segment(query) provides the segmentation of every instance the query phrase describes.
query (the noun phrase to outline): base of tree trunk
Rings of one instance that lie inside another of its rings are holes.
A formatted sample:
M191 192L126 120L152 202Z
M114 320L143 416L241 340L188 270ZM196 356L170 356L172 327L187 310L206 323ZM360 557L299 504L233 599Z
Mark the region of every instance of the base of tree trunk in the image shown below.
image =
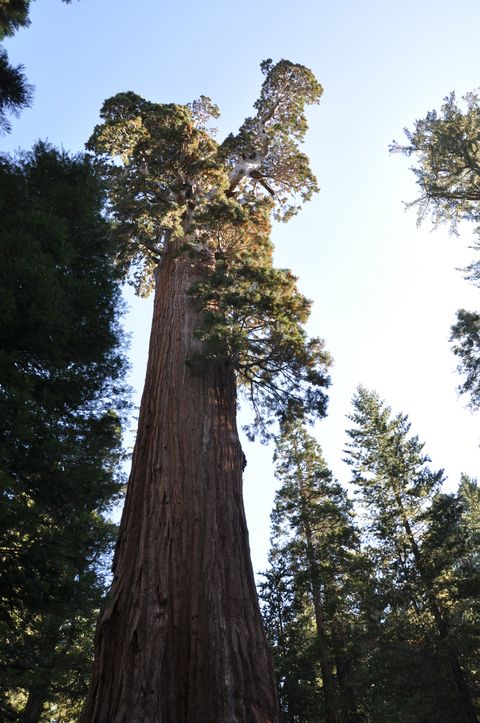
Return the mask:
M199 323L199 311L186 292L199 272L191 260L168 253L159 268L148 366L131 473L114 563L114 579L108 602L98 621L94 675L81 723L273 723L280 720L273 669L263 629L251 565L242 494L243 455L236 428L236 390L234 372L227 364L192 370L186 362L197 344L193 334Z

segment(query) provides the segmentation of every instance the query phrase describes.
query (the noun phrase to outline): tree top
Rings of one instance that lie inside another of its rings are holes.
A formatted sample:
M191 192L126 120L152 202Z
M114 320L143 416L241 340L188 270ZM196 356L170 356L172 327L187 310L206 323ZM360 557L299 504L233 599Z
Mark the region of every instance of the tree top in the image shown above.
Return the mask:
M118 224L119 235L124 239L122 265L137 267L137 285L141 287L172 240L208 245L212 220L227 232L243 223L267 204L277 219L288 220L318 188L307 158L300 150L307 128L305 106L319 102L322 91L312 72L303 66L286 60L273 64L270 59L260 64L265 77L259 97L254 105L256 114L246 119L236 134L231 134L220 144L209 127L210 119L220 115L217 107L206 95L187 105L152 103L130 91L118 94L106 100L101 110L102 123L96 127L87 145L90 150L102 156L108 163L113 214Z

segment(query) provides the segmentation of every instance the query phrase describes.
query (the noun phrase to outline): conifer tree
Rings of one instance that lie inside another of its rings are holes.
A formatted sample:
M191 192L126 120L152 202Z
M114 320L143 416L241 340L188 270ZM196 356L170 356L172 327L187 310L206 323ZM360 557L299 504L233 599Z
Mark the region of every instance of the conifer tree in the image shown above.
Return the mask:
M417 712L419 718L451 715L450 720L478 721L469 681L461 663L448 608L440 591L431 555L423 544L422 528L429 509L443 479L443 470L433 472L428 466L429 459L417 437L410 435L410 424L405 414L394 415L377 394L360 387L353 401L354 411L350 418L354 425L348 432L347 461L353 472L353 482L357 485L368 522L367 529L376 553L378 583L383 592L387 622L391 622L397 644L405 639L406 649L412 651L410 671L407 667L395 680L405 691L412 682L412 675L419 679L413 667L419 651L409 642L417 637L417 646L431 656L431 663L427 668L426 655L420 661L417 674L433 671L435 688L429 700L423 689L421 702L417 699L414 705L426 707L423 713ZM408 707L413 702L407 699L404 716L413 716ZM409 634L407 630L407 621L411 621Z
M10 115L18 116L23 109L29 106L32 98L32 88L28 83L23 72L23 66L12 66L9 62L6 50L0 46L0 133L4 134L11 131Z
M450 635L455 641L462 667L468 673L474 697L480 700L480 672L477 667L480 656L480 492L477 482L463 474L457 492L448 494L440 493L434 498L426 517L426 530L423 542L423 551L429 562L435 582L435 588L440 598L448 608L451 630Z
M37 722L45 708L74 715L86 693L91 664L95 615L103 598L105 583L105 557L112 548L114 528L103 516L121 490L121 418L127 401L123 380L126 365L120 349L124 342L118 323L120 291L113 263L114 247L109 225L103 217L105 196L98 166L83 156L73 157L42 144L16 158L0 157L0 258L0 339L0 549L0 719Z
M31 0L3 0L0 4L0 41L6 37L10 37L14 35L17 30L30 24L29 13ZM71 3L71 0L61 0L67 4Z
M458 223L465 221L474 222L477 239L473 247L479 250L480 216L480 97L477 91L463 96L464 108L459 105L454 92L445 98L440 111L430 111L425 118L416 121L413 130L404 129L408 142L406 146L394 141L389 150L414 157L417 165L412 168L420 190L420 197L408 205L417 207L419 223L429 215L435 225L447 223L452 233L458 234ZM480 357L478 347L479 314L462 309L457 312L457 322L452 327L451 339L454 343L453 350L458 359L458 370L466 378L459 388L459 392L469 394L471 407L477 410L480 405ZM480 262L476 260L465 269L465 277L476 285L480 285Z
M270 555L271 568L267 573L262 595L269 634L273 642L283 701L289 720L315 721L320 719L332 722L360 720L355 675L358 664L352 611L355 597L351 576L358 567L358 540L353 523L351 505L342 487L334 481L315 440L298 421L287 426L278 440L276 451L276 475L281 482L272 514L272 547Z
M33 88L27 81L22 64L14 67L9 63L7 51L0 45L0 134L10 133L11 129L10 116L18 116L20 112L30 105L33 97ZM12 36L17 30L30 24L29 15L30 0L0 0L0 41ZM72 0L62 0L69 4Z
M469 406L475 410L480 409L480 314L476 312L471 312L461 308L457 313L457 322L452 326L450 340L453 344L453 351L458 360L457 370L464 376L463 382L459 387L458 392L469 395Z
M262 63L265 78L253 117L247 118L238 133L218 144L207 124L219 111L206 96L188 106L152 103L129 91L106 100L101 113L103 121L95 130L88 147L113 162L110 168L110 198L120 243L119 268L131 273L139 294L156 287L148 366L130 479L115 558L113 587L97 628L95 669L82 723L133 721L279 721L279 711L270 656L261 622L250 559L241 488L244 459L236 428L237 385L243 387L255 410L251 433L271 434L273 422L324 414L327 357L318 339L308 340L302 326L309 313L309 302L297 291L292 273L272 266L270 215L287 220L318 187L300 146L307 129L304 106L318 102L322 89L308 68L285 61Z

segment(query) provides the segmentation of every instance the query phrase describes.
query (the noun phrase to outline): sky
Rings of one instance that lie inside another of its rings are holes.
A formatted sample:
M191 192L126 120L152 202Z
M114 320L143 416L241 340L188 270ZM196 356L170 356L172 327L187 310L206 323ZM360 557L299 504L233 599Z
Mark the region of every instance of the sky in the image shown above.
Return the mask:
M480 85L478 37L480 2L473 0L323 0L244 0L239 4L217 0L185 0L179 4L156 0L78 0L67 6L59 0L32 1L31 26L5 42L12 64L22 63L35 90L34 104L14 121L12 134L0 139L2 150L29 149L38 138L73 152L81 151L96 123L104 98L129 89L152 101L186 103L204 94L220 106L222 115L217 124L219 139L236 129L251 112L262 81L259 65L264 58L287 59L310 67L325 89L320 105L308 111L310 129L304 147L322 190L290 223L274 226L275 263L294 270L301 291L314 302L308 332L323 339L334 359L328 416L314 430L329 465L341 483L348 484L350 471L342 461L352 397L359 383L378 392L396 412L407 412L435 467L446 469L448 489L454 489L462 472L477 477L480 458L479 421L456 391L460 382L448 339L457 308L478 309L478 293L457 271L472 259L473 228L465 225L459 237L449 236L446 229L433 230L428 220L417 228L415 210L406 211L404 203L416 197L415 179L409 168L413 161L387 151L392 140L402 141L403 129L439 105L453 89L459 97ZM271 448L242 441L247 458L244 489L254 571L266 569L269 540L269 519L275 488ZM144 379L152 301L138 300L128 289L125 294L130 308L125 325L131 336L131 382L138 404ZM240 410L240 423L248 421L247 409Z

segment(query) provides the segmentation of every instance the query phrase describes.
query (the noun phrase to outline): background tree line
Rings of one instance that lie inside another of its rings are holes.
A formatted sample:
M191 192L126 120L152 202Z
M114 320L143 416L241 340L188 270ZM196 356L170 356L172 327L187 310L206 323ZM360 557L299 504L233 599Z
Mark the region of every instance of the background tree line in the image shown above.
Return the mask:
M288 428L277 443L276 473L280 483L273 512L270 563L260 588L265 622L274 654L282 704L288 721L436 721L440 722L477 721L480 680L478 668L480 623L480 490L475 480L463 476L455 493L443 493L443 470L432 470L419 438L411 435L407 415L394 413L375 393L360 387L354 398L345 459L352 471L354 502L333 478L313 437L299 423Z

